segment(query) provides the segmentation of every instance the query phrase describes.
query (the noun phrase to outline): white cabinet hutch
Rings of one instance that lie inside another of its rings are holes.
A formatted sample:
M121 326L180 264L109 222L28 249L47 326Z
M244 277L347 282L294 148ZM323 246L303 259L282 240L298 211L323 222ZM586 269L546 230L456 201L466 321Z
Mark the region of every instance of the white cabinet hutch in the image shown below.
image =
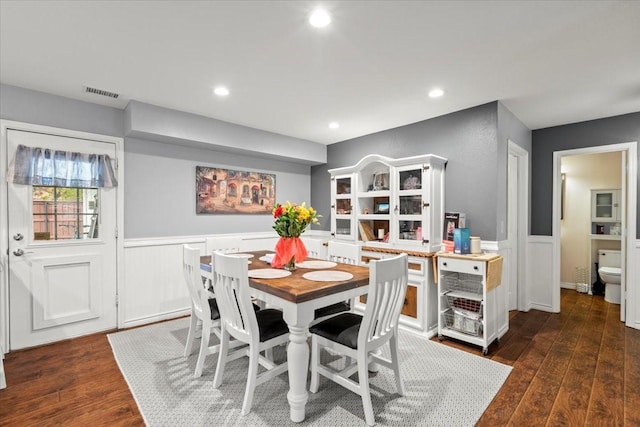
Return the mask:
M423 155L396 159L374 154L362 158L355 166L331 169L331 238L352 241L362 246L363 261L385 258L403 252L409 254L409 285L400 321L402 325L416 332L432 336L437 332L438 321L437 288L434 282L431 258L442 246L444 207L444 175L447 159L436 155Z
M332 197L331 204L332 211L331 230L333 238L352 240L386 248L395 247L436 252L441 248L444 207L444 170L447 159L434 155L426 155L395 159L373 154L365 157L354 166L328 170L331 176Z

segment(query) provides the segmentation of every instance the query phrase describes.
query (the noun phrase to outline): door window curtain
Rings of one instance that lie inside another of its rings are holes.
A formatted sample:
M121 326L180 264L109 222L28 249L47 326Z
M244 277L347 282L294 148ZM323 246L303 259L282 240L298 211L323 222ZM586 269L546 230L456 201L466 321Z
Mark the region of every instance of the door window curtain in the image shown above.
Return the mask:
M105 187L117 187L117 181L108 155L71 152L19 145L14 159L9 168L7 181L17 184L45 186L88 188Z

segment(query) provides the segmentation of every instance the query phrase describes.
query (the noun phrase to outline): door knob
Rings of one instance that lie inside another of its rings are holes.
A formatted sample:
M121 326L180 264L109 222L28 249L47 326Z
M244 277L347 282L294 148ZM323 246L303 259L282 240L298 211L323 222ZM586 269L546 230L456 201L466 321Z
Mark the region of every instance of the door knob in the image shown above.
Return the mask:
M32 251L28 251L26 252L21 249L17 249L13 251L13 254L16 256L21 256L27 253L32 253Z
M13 236L13 238L14 240L19 241L23 239L25 237L20 233L18 233Z

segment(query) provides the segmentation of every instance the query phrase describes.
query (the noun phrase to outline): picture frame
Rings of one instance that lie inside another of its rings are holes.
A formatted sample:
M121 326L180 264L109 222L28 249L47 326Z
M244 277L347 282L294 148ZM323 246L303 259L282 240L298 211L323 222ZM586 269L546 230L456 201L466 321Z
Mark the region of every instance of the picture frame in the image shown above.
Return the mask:
M276 178L275 174L200 166L196 166L196 214L261 214L270 215L276 201Z
M389 172L377 172L373 174L373 191L389 190Z

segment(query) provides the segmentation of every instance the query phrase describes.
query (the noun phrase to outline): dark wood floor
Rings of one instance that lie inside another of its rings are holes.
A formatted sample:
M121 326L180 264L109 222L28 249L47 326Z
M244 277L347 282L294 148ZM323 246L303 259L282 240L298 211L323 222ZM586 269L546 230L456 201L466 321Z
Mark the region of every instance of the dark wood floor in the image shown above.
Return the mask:
M511 312L510 328L499 344L492 344L488 358L513 366L513 370L502 388L479 421L478 426L581 426L585 425L620 426L640 426L640 331L624 327L619 320L619 306L606 303L601 297L592 297L569 290L562 290L562 314L552 314L533 310L527 313ZM75 426L131 426L144 425L141 416L115 361L105 334L97 334L37 348L9 353L5 360L8 389L0 390L0 426L56 425ZM480 355L481 349L445 338L442 343Z

